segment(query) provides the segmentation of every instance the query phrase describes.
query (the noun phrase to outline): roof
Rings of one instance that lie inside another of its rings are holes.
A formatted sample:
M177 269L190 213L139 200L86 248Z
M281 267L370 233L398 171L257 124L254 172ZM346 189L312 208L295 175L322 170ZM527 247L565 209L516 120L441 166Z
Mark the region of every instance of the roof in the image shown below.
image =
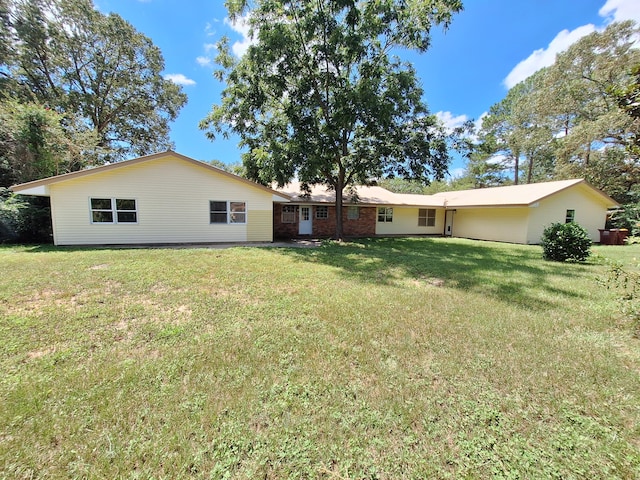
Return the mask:
M225 171L201 161L196 160L173 151L169 151L158 153L110 164L55 176L11 186L10 189L16 193L31 195L49 196L49 192L48 188L50 185L68 181L74 179L97 174L159 159L165 157L171 157L189 163L216 173L216 174L228 177L251 186L268 192L275 196L273 201L287 201L291 198L286 194L272 189Z
M345 205L386 205L409 206L440 207L444 207L444 200L427 195L405 194L398 194L377 186L355 186L355 196L346 189L343 201ZM315 204L335 203L335 192L322 185L318 185L310 186L311 190L309 195L304 194L302 188L302 184L298 182L292 182L276 190L285 194L290 197L292 202Z
M377 186L355 186L357 200L346 190L343 204L412 206L429 207L460 208L466 207L513 206L529 206L547 197L580 184L589 189L610 207L619 205L614 200L582 179L572 179L559 181L458 191L443 192L432 195L406 194L398 194ZM335 203L335 193L322 185L311 186L311 191L309 195L305 195L302 191L302 183L294 182L276 190L284 193L290 197L292 202L316 204Z
M446 208L469 207L504 206L529 206L550 196L577 185L583 185L597 195L609 206L618 206L617 202L607 195L589 184L583 179L566 180L538 183L468 190L436 193L433 197L444 199Z

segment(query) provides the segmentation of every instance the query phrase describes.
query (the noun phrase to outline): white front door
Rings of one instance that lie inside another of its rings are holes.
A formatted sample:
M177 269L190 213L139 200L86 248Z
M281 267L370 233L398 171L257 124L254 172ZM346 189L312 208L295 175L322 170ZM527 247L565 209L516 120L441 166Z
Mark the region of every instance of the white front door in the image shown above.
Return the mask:
M299 235L312 235L312 216L311 214L312 210L312 206L300 206L299 211Z
M445 215L445 230L444 235L447 236L452 236L453 220L454 215L455 211L453 210L446 210Z

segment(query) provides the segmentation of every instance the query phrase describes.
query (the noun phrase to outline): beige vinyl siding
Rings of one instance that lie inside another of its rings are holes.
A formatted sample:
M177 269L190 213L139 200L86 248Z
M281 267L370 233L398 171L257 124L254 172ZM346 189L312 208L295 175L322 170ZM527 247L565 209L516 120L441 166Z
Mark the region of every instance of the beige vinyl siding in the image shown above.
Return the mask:
M458 208L454 214L453 221L453 236L466 238L514 243L526 243L529 207L486 207L484 208Z
M575 222L586 228L593 242L599 242L599 229L603 229L606 221L607 206L604 199L590 188L585 185L577 185L540 201L537 205L530 208L530 223L527 241L532 244L539 243L545 227L556 222L564 223L567 209L575 209Z
M54 217L54 241L58 245L96 244L215 242L243 242L249 240L249 229L253 240L272 241L272 225L265 222L263 212L272 210L272 195L268 192L201 167L169 156L165 156L154 160L73 179L51 185L52 212ZM119 198L136 199L138 222L134 224L92 224L90 216L90 198ZM209 205L210 200L246 202L248 224L210 224ZM251 224L254 214L258 222L255 226Z
M436 208L436 215L434 227L420 226L418 224L419 208L415 207L403 207L393 206L393 222L377 222L377 208L376 211L376 235L396 235L409 234L413 235L420 234L442 234L444 227L444 209L440 208ZM429 208L427 207L419 207L422 208Z
M253 242L256 241L272 241L273 233L273 215L272 210L256 210L250 212L250 217L247 224L247 241Z

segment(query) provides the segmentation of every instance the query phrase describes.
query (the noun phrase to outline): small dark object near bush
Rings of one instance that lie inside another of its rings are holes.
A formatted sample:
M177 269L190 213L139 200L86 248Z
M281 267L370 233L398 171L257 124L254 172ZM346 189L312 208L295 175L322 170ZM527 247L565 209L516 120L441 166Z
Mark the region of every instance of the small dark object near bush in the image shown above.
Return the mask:
M574 222L568 223L555 223L545 228L542 237L541 243L543 250L543 257L548 260L561 261L570 261L581 262L586 260L590 254L591 240L585 228Z

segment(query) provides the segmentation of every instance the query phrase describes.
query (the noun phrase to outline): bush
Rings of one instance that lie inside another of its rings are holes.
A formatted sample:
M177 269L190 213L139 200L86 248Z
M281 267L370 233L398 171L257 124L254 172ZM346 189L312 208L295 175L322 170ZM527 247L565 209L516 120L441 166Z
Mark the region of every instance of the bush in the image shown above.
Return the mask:
M571 222L569 223L555 223L545 228L542 238L543 257L548 260L561 261L584 261L589 257L590 253L591 240L587 231L577 223Z

